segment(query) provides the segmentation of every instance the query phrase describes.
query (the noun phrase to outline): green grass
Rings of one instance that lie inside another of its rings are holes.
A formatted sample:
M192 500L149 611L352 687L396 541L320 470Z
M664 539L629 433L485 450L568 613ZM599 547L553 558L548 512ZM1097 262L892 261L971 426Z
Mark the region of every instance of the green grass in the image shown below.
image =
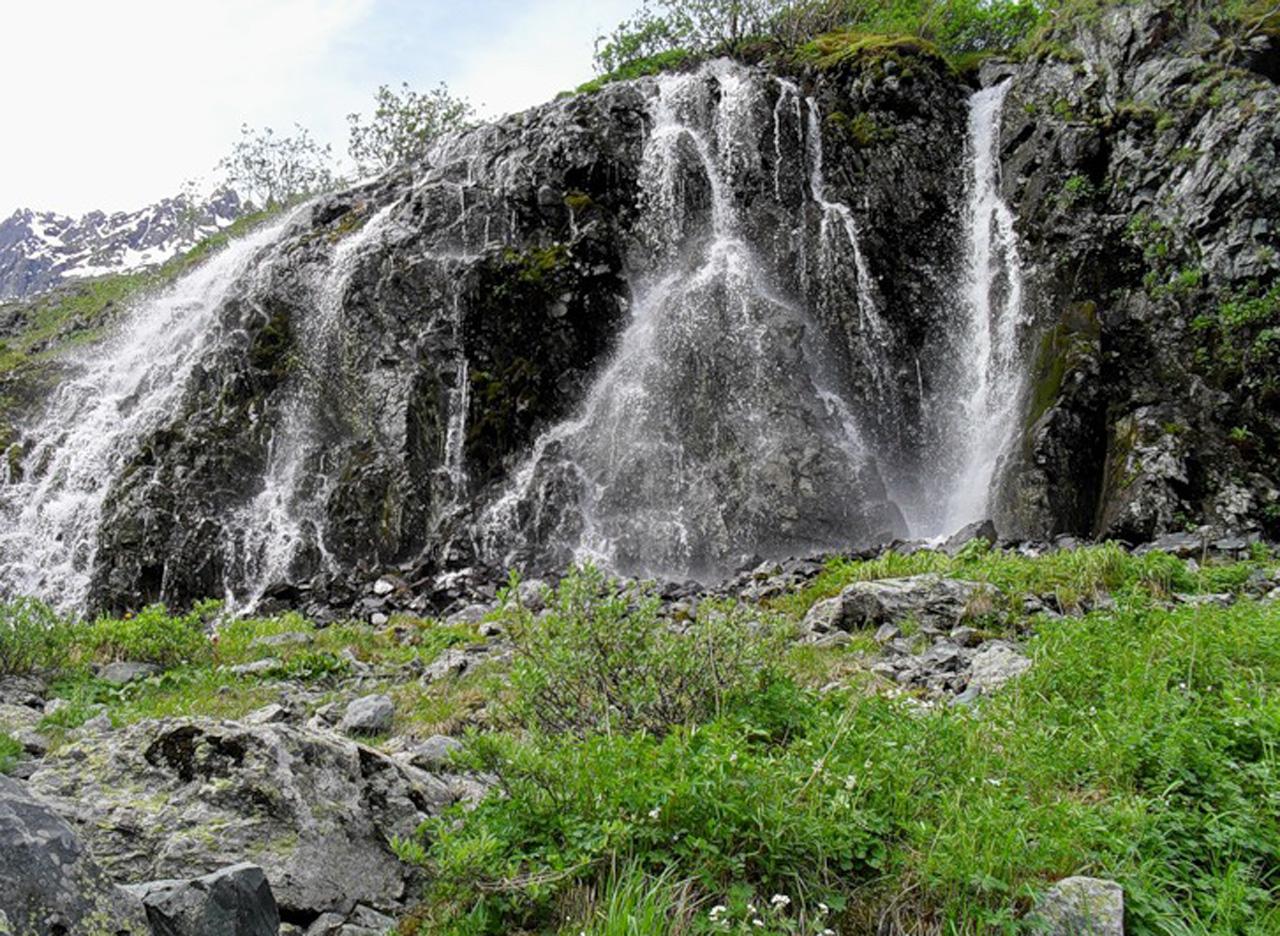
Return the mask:
M21 743L7 734L0 732L0 775L7 774L11 772L23 754L23 747Z
M1263 548L1247 561L1187 563L1163 553L1134 557L1112 544L1058 552L1032 560L978 543L952 557L933 552L833 561L807 587L762 606L705 603L685 629L673 630L645 589L619 588L591 569L568 576L540 618L513 601L496 615L517 645L515 660L424 685L400 669L475 639L473 630L402 617L383 629L348 623L320 629L294 614L222 623L216 643L203 636L216 605L181 616L150 608L132 617L79 623L58 621L37 605L6 606L11 668L58 666L53 693L71 703L42 725L52 743L101 710L118 725L174 715L237 718L276 699L286 678L311 693L310 707L368 692L388 692L396 703L395 736L468 732L460 765L497 777L496 790L476 806L451 812L395 848L430 871L423 905L400 931L439 934L800 934L873 932L882 918L952 936L1025 932L1037 897L1054 881L1076 873L1112 878L1124 887L1130 934L1263 936L1280 930L1280 608L1248 598L1251 576L1275 577L1280 564ZM954 708L905 693L869 672L878 650L869 632L834 650L775 641L815 603L853 582L931 572L992 584L1006 596L984 610L983 630L1020 635L1035 667L975 708ZM113 688L91 676L90 663L144 656L166 662L163 675ZM1029 620L1020 610L1026 595L1046 595L1078 610L1110 595L1105 611ZM1228 608L1177 604L1174 593L1236 593ZM240 678L230 667L270 657L282 662L272 673ZM260 639L302 633L304 640L264 647ZM356 688L351 656L372 668ZM664 704L661 721L631 716ZM48 639L13 641L39 626Z
M809 648L790 654L755 692L665 732L607 730L584 734L547 734L534 723L471 736L464 762L500 777L500 793L433 823L401 852L427 865L434 879L421 920L423 933L589 932L651 933L871 931L886 913L933 933L1021 933L1037 897L1053 881L1076 873L1115 878L1125 887L1130 933L1272 934L1280 924L1275 898L1280 884L1280 609L1244 599L1228 609L1168 606L1170 592L1236 590L1255 570L1277 568L1269 557L1192 569L1166 554L1136 558L1107 545L1031 560L975 547L955 559L931 553L834 564L783 611L794 615L851 581L934 570L990 582L1019 597L1057 588L1073 595L1113 593L1115 609L1072 618L1038 619L1028 648L1036 667L975 710L922 705L865 679L845 678L835 692L809 689L823 653ZM855 672L865 647L831 654Z

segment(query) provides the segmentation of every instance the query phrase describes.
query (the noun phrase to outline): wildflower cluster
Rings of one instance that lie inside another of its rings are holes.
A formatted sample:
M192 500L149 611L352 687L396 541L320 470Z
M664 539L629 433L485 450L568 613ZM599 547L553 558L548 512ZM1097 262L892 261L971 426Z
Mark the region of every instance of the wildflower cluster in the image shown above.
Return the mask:
M754 936L835 936L835 932L826 924L831 911L827 904L819 903L813 908L799 908L794 906L791 898L785 894L773 894L766 905L758 903L753 899L731 899L728 904L716 904L707 914L708 931L714 933L747 934Z

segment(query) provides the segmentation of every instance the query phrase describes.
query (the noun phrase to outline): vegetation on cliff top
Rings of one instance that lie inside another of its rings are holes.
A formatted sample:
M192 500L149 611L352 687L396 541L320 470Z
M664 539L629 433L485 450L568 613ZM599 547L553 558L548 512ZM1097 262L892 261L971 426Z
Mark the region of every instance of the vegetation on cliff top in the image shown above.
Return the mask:
M1280 879L1280 614L1275 603L1251 597L1280 581L1280 564L1262 548L1249 561L1190 563L1159 552L1137 558L1110 544L1029 558L975 543L957 556L928 551L861 561L834 559L807 587L764 602L702 603L678 631L648 590L613 583L591 569L570 573L537 616L512 591L491 618L516 648L512 664L430 682L396 679L396 667L475 639L472 627L398 618L382 629L354 623L319 629L293 615L222 623L215 642L206 635L216 605L175 617L156 607L132 617L70 623L27 601L0 611L0 666L9 671L45 670L66 704L44 724L53 740L100 711L119 723L177 714L239 717L299 683L338 699L352 658L373 666L358 691L388 691L396 702L396 734L471 729L455 765L493 775L498 785L477 807L454 811L396 847L404 859L425 864L432 882L421 907L401 924L402 934L801 934L870 932L887 920L912 931L969 934L1027 931L1036 898L1051 882L1074 873L1110 877L1124 885L1128 933L1275 933ZM995 585L999 595L970 609L968 624L987 636L1017 636L1036 663L1031 671L974 707L952 706L904 691L870 671L879 649L869 633L854 633L848 647L819 648L784 641L810 606L853 582L932 572ZM102 682L90 665L119 659L153 660L166 672L122 687ZM1027 596L1068 613L1027 616ZM231 666L274 659L268 671L238 675ZM0 760L19 755L0 738Z

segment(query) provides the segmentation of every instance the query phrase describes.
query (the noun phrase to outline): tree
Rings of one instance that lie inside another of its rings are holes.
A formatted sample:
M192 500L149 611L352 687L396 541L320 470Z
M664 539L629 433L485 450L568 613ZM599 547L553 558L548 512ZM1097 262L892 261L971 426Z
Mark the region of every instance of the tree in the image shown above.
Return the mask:
M367 124L359 113L348 114L350 129L348 152L361 175L372 175L421 158L426 152L431 142L447 132L468 127L475 110L467 100L454 97L444 82L425 94L412 90L406 82L399 94L386 85L381 86L375 94L375 111Z
M306 129L296 123L294 136L279 136L269 127L257 130L242 124L240 140L234 144L230 155L219 162L218 168L225 173L227 185L240 193L255 206L270 209L300 197L330 188L335 181L331 166L332 161L331 146L318 144Z

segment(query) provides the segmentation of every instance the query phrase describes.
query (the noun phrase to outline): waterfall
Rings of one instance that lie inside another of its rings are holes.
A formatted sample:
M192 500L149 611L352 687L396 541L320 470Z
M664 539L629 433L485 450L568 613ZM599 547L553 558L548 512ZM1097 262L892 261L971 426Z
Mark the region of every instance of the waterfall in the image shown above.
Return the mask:
M967 523L984 518L990 508L990 496L1002 456L1016 436L1026 376L1020 353L1020 330L1023 322L1023 280L1013 214L1001 195L999 154L1001 113L1009 81L975 93L970 102L967 149L969 168L965 239L967 268L964 283L964 355L961 385L955 389L962 405L947 442L957 454L956 466L943 495L945 510L936 533L949 533Z
M268 457L260 492L226 520L224 548L240 579L226 596L234 605L254 607L268 587L295 579L295 564L302 557L314 553L319 567L333 572L337 563L324 544L325 509L334 472L321 470L330 441L322 423L326 412L321 398L334 394L334 381L344 382L339 392L353 412L362 388L351 385L347 367L343 367L344 311L352 278L364 256L378 241L388 223L394 205L386 205L357 230L343 238L333 250L328 265L310 284L314 311L296 322L297 342L303 351L298 360L299 377L290 384L268 446Z
M599 559L623 571L674 576L720 572L746 552L795 550L848 539L860 530L867 501L862 485L867 458L852 414L823 383L828 367L808 312L778 292L735 195L742 180L760 175L759 130L771 117L762 82L750 70L721 61L692 74L659 78L642 165L642 234L652 253L652 270L634 285L633 317L609 366L600 374L578 414L544 434L509 486L482 517L480 548L497 562L514 562L525 554ZM823 211L838 219L842 236L857 238L837 205L824 202ZM771 116L777 134L784 110L775 105Z
M236 241L163 292L141 301L112 340L69 362L76 372L59 383L40 420L25 437L31 441L22 477L0 487L0 591L43 596L65 610L82 606L88 590L97 546L97 530L108 487L151 434L172 420L190 376L204 358L228 339L216 315L231 288L248 272L258 281L268 276L270 261L252 265L289 225L291 215Z

